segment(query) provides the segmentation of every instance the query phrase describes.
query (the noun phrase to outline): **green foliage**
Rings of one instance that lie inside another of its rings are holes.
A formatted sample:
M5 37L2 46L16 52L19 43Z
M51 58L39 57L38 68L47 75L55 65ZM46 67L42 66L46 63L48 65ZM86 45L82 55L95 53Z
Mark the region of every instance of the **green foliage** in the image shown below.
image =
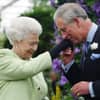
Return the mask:
M94 4L95 2L95 0L89 0L87 3L88 6L90 6Z
M84 8L88 15L91 20L98 24L100 24L100 0L78 0L81 6Z
M6 39L7 40L4 34L2 33L0 33L0 48L3 48L5 44Z
M35 55L36 55L50 49L52 46L51 41L54 37L53 31L54 33L53 23L54 25L53 20L53 16L55 9L51 8L53 7L47 6L40 6L36 7L33 9L34 10L28 13L23 14L22 16L27 16L35 18L40 22L43 28L43 32L40 37L39 47Z

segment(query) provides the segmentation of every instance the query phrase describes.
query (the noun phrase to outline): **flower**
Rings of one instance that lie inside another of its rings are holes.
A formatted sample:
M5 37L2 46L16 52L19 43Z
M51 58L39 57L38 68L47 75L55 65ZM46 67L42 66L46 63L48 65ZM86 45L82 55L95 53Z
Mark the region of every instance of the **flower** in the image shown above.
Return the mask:
M56 58L56 59L53 60L52 66L53 70L57 73L61 72L61 67L62 61L61 60Z
M80 52L80 50L77 46L74 50L75 55L76 54L79 54Z
M98 43L96 42L92 43L90 46L91 50L96 50L98 47Z
M51 5L55 7L55 0L50 0Z
M59 35L58 34L55 38L55 44L58 44L62 41L62 37Z
M68 82L67 78L63 75L62 75L60 80L59 83L61 86L65 85L67 82L68 84Z
M96 13L99 18L100 16L100 2L97 2L93 5L93 9Z

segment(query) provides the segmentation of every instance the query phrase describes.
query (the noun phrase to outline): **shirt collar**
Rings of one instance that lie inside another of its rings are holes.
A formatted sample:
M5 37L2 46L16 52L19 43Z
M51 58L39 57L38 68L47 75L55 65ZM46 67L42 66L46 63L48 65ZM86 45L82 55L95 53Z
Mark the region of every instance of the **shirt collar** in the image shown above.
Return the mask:
M98 27L95 23L92 23L92 25L88 33L88 35L86 41L90 42L88 43L92 42L93 38Z
M61 66L65 73L66 72L67 73L74 62L75 62L74 59L72 61L65 65L64 64L63 62L62 65L63 66Z

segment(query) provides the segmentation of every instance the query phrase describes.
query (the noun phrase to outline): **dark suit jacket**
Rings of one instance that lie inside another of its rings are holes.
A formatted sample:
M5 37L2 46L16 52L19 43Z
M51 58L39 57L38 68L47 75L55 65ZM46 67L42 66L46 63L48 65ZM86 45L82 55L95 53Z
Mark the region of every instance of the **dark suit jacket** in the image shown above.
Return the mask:
M91 98L90 95L83 96L85 97L85 100L100 100L100 58L97 58L93 60L92 61L91 56L94 52L94 54L100 54L100 27L98 27L98 30L96 32L92 42L90 45L95 42L98 43L98 48L94 50L91 50L90 46L88 52L86 56L86 60L84 62L84 66L78 66L75 62L70 69L67 74L65 73L66 76L69 80L72 85L73 85L78 82L82 80L83 81L88 81L88 82L92 81L93 83L93 89L95 94L95 98Z

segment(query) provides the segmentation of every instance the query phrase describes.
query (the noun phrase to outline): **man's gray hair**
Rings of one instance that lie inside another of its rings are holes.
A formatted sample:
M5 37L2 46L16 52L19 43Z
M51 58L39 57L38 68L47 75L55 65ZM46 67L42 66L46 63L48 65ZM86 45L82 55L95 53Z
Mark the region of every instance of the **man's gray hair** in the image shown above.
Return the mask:
M40 35L42 32L42 26L41 25L36 19L28 17L20 16L21 17L17 17L12 20L9 26L5 28L5 30L7 37L8 38L10 43L13 45L14 43L14 41L19 41L24 39L27 38L28 35L31 34L36 34Z
M67 24L73 22L73 19L76 17L80 17L84 19L84 20L88 18L88 16L84 9L78 4L76 3L66 3L62 5L56 10L56 11L54 15L54 19L55 23L58 17L59 18L63 19L64 23Z

